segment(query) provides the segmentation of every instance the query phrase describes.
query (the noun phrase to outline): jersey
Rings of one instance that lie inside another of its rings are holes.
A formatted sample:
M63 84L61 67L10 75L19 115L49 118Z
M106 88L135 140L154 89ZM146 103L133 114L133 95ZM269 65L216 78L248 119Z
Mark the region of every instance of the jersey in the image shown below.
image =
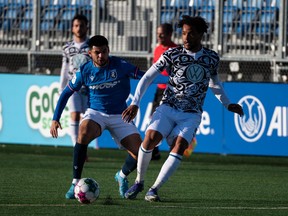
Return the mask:
M121 114L127 107L126 100L130 93L130 78L139 79L144 75L144 72L139 70L139 68L131 64L120 58L113 56L109 56L109 62L106 66L102 67L98 67L94 66L93 61L89 61L82 65L68 85L74 91L79 91L82 85L87 86L88 94L88 107L95 110L108 114Z
M62 91L68 83L70 79L71 80L75 73L74 67L72 63L72 57L78 54L83 54L87 56L89 56L88 53L89 47L87 43L89 39L87 38L84 42L80 43L77 43L73 40L68 42L63 46L62 51L62 63L60 79L60 91Z
M203 48L196 53L192 53L181 46L181 47L172 48L165 52L153 66L159 71L163 71L164 69L168 69L170 77L167 87L163 94L162 103L184 112L188 112L203 113L203 106L211 75L217 75L220 58L216 52L207 48Z

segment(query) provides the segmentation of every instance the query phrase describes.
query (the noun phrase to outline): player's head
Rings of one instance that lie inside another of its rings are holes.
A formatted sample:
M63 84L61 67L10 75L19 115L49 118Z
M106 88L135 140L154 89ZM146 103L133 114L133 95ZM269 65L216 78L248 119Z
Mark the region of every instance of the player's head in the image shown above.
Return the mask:
M81 39L85 39L87 35L88 27L88 21L87 17L81 14L77 14L73 17L72 22L72 32L74 36L75 37Z
M164 45L164 46L171 42L172 32L173 34L173 28L171 24L169 23L162 23L164 24L160 24L157 28L157 39L158 43Z
M208 26L207 22L200 16L194 17L189 16L185 14L179 22L177 27L182 28L182 37L183 43L185 48L192 51L198 51L199 47L203 47L201 46L201 42L203 35L203 34L207 32Z
M100 35L96 35L92 37L91 37L88 42L89 50L88 52L91 57L93 61L96 66L101 67L105 66L109 61L109 48L108 41L104 36Z

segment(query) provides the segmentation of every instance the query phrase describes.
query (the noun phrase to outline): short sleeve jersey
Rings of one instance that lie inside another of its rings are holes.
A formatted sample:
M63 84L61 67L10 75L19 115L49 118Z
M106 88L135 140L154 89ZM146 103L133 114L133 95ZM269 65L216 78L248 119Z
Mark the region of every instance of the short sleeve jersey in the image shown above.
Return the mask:
M161 71L168 68L169 73L169 82L162 99L163 104L166 104L176 109L186 112L194 112L203 113L203 106L211 75L217 74L220 59L218 55L215 51L206 48L202 48L198 53L191 53L181 46L181 47L172 48L165 52L157 62L153 65L157 70Z
M81 66L74 77L69 83L70 88L75 91L79 91L82 85L86 86L88 90L88 107L101 112L108 114L121 114L127 107L126 100L130 93L130 78L139 79L139 77L143 76L144 72L140 71L139 68L131 64L120 58L113 56L109 56L109 62L106 66L102 67L98 67L94 66L93 62L89 61Z
M89 39L87 38L85 42L81 44L80 48L78 44L73 40L66 43L63 47L62 57L62 61L67 63L68 65L69 63L69 70L68 72L69 80L71 80L74 74L73 69L74 71L74 67L72 63L72 57L78 54L83 54L88 56L88 49L89 51L88 41Z

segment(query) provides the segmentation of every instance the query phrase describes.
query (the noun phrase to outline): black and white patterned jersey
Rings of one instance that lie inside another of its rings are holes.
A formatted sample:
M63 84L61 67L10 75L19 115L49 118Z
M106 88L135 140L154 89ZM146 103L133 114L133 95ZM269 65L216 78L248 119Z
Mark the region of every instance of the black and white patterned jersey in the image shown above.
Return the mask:
M73 40L70 41L65 44L62 49L62 64L60 78L60 91L62 91L74 75L76 71L73 66L72 61L72 57L78 54L83 54L89 56L88 53L89 48L87 43L89 39L87 38L84 42L80 43L77 43Z
M181 46L175 48L171 48L165 52L153 66L159 71L163 71L164 69L168 69L170 78L167 87L164 92L162 100L162 103L184 112L203 112L203 106L211 75L217 75L220 58L216 52L207 48L202 48L198 53L192 53Z

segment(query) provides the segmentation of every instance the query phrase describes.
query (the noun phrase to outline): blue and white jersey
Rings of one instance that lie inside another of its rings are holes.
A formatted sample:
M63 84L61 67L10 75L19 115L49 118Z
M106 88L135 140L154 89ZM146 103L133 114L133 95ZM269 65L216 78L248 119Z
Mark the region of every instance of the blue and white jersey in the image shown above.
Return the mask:
M93 63L93 61L89 61L82 65L68 85L74 91L79 91L83 84L88 90L88 107L101 112L108 114L121 114L127 107L126 100L130 93L130 78L139 79L144 75L144 72L139 70L139 68L131 64L120 58L113 56L109 56L109 62L106 66L102 67L96 67Z
M184 112L196 112L200 113L203 112L202 106L203 106L211 75L217 75L218 68L220 59L218 55L215 51L206 48L202 48L198 53L192 53L188 51L183 47L175 47L177 48L172 48L166 51L153 66L159 71L163 71L164 69L168 69L170 78L161 102Z

